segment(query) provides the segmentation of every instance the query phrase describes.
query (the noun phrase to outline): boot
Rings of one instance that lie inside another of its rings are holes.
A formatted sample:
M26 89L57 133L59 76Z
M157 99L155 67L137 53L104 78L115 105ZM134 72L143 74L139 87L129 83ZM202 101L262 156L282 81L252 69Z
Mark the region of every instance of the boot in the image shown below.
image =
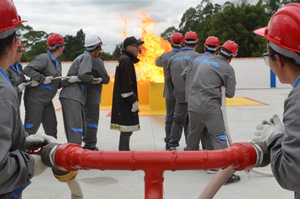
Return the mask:
M132 134L132 132L120 132L119 147L119 151L130 151L129 145L130 143L130 137Z

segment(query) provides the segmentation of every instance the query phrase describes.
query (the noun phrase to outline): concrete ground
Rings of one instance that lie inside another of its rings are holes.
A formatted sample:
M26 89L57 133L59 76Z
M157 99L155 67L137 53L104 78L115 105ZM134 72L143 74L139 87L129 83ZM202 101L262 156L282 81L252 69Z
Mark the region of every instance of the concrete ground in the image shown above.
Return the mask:
M228 106L227 110L229 126L232 138L234 142L250 142L256 127L262 120L271 118L274 113L278 114L282 119L283 107L283 103L291 89L255 89L253 90L236 90L236 97L246 97L264 103L268 105L250 106ZM79 181L84 194L84 198L93 199L140 199L145 198L144 193L144 172L140 171L120 171L80 170L77 178ZM266 177L250 172L250 176L243 171L235 173L241 176L241 181L227 186L223 186L214 198L219 199L269 199L293 198L293 192L282 189L277 183L274 177ZM213 176L205 171L193 170L195 171L166 171L164 174L164 199L197 199L203 189ZM140 151L164 151L164 116L160 115L158 116L140 116L141 131L134 132L131 139L131 150ZM25 189L23 193L23 199L65 199L70 198L70 192L67 184L58 182L54 177L49 168L45 173L32 179L32 184ZM111 151L117 151L118 147L119 132L110 130L110 117L107 116L111 110L101 110L98 134L98 141L97 145L100 150ZM58 140L62 143L66 142L63 126L62 112L57 110L58 128ZM182 139L177 151L182 151L185 146L184 139ZM60 108L59 100L55 97L54 101L56 109ZM21 107L21 114L23 119L25 113L23 104ZM271 170L267 166L266 170Z

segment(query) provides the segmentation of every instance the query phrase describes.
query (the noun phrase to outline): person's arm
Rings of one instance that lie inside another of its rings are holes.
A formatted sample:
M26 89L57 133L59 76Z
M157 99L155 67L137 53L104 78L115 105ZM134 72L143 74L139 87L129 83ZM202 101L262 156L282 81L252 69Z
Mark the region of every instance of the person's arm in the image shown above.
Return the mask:
M167 79L164 81L168 81L174 89L173 81L172 83L171 69L170 66L171 62L169 58L166 69L166 75L165 79Z
M137 96L133 91L133 84L136 82L132 82L132 75L135 73L134 68L133 66L132 68L132 63L130 59L125 59L121 61L119 66L120 68L120 72L122 75L121 94L121 95L128 103L132 104L137 101L138 101L138 97Z
M164 54L163 54L157 58L155 62L156 66L161 67L163 67L163 65L165 61L166 57L165 59Z
M285 106L285 110L283 119L284 127L284 133L275 135L270 141L267 146L267 150L269 151L272 171L278 183L285 189L300 192L300 155L299 151L300 135L300 125L298 117L299 113L300 106L300 102L295 100L287 102Z
M236 86L235 72L234 71L232 67L230 67L228 72L225 75L224 80L224 84L226 85L224 85L226 89L226 97L231 98L233 98L235 94Z
M78 71L78 75L77 75L80 80L84 83L92 84L93 82L93 76L91 75L92 67L92 57L88 55L89 56L82 56L81 60L80 61Z
M102 79L102 83L104 84L108 84L110 80L110 78L105 68L103 61L100 59L99 58L98 64L99 62L98 67L98 71L99 75Z
M44 69L45 65L45 61L42 56L37 56L34 60L29 63L23 70L24 74L31 78L32 79L40 83L42 83L44 82L46 78L41 72Z
M17 142L22 142L22 138L25 146L25 134L20 118L16 109L10 99L2 98L0 101L0 107L1 111L0 120L1 120L0 127L0 174L0 194L8 193L12 191L29 183L29 180L33 177L34 171L34 159L28 154L24 151L18 149L11 151L11 148L13 144L12 135L13 131L19 131L19 136Z

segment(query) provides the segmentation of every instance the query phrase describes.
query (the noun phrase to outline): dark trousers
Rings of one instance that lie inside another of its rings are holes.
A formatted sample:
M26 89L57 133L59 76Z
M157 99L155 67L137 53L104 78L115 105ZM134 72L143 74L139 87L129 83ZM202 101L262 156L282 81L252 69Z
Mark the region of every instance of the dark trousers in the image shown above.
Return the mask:
M96 143L97 145L97 136L99 117L99 104L85 104L84 108L85 118L85 132L83 140L85 143L85 144L83 148L93 150L97 150Z
M130 142L130 138L133 132L120 132L119 147L119 151L130 151L130 146L129 148Z
M25 112L26 110L25 118L25 122L24 127L27 133L31 135L31 134L35 134L38 130L40 126L41 122L42 123L44 130L46 134L54 137L57 138L57 121L54 107L52 101L48 104L40 104L25 100L24 105L25 103Z

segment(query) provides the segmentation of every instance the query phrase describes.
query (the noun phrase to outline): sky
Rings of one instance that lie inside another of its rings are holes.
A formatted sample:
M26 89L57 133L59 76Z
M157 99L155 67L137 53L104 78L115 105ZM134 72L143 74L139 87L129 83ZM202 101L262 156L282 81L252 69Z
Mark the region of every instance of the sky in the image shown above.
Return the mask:
M122 43L122 28L123 20L120 20L121 16L126 16L129 20L127 27L127 32L128 36L134 36L137 38L141 38L141 28L136 17L138 12L147 12L150 17L156 21L156 27L153 31L154 34L159 35L169 27L174 26L178 28L182 16L187 9L191 7L196 7L202 0L14 0L15 5L19 14L23 20L29 21L23 24L33 27L33 29L38 31L42 30L48 33L57 33L63 36L67 35L71 35L75 36L77 31L82 28L86 35L96 35L100 37L104 44L103 48L105 52L113 53L116 45ZM212 4L217 4L223 5L227 0L211 0Z

